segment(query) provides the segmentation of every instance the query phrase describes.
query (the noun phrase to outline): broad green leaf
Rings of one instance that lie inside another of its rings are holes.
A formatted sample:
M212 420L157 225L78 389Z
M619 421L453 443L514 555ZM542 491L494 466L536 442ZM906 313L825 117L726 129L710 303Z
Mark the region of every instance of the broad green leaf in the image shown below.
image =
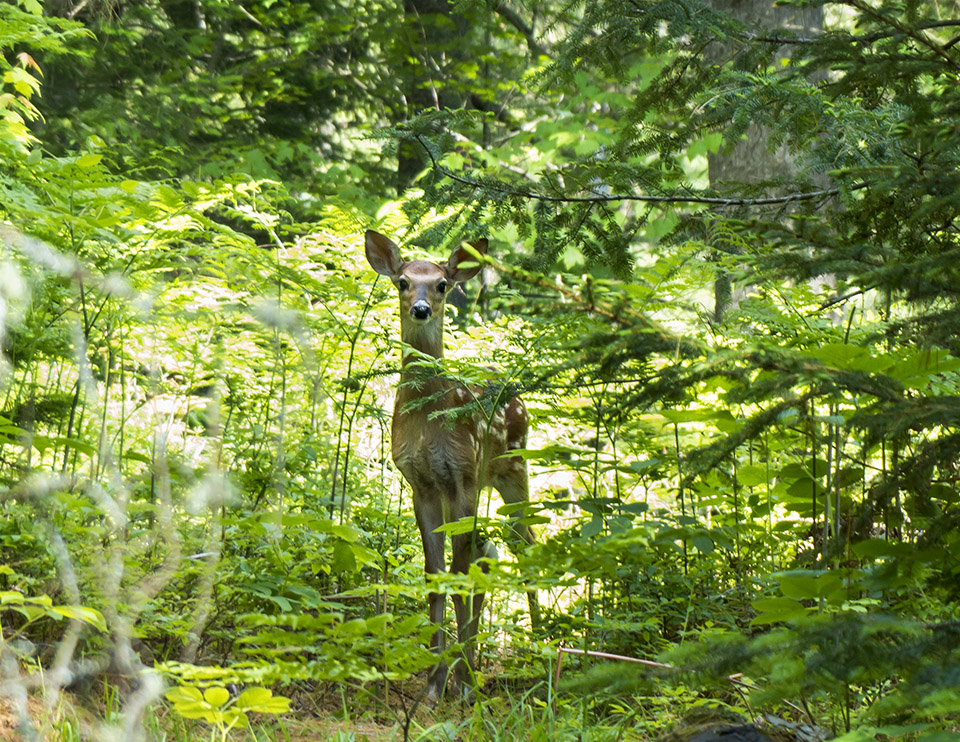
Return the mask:
M42 15L43 11L42 3L38 0L18 0L18 2L24 9L27 12L34 15Z
M801 600L810 600L825 597L835 591L843 585L843 579L838 573L826 571L815 573L809 570L780 573L777 577L781 591L785 597Z
M661 460L656 458L651 458L640 461L633 461L628 464L629 469L639 474L646 473L648 469L658 466L661 462Z
M52 436L34 435L31 441L33 447L41 453L44 453L49 448L61 445L73 449L82 454L91 457L95 454L95 448L90 444L75 438L71 438L60 436Z
M743 486L753 487L767 483L767 472L765 467L757 465L745 465L738 468L736 473L739 481Z
M203 694L197 687L191 686L179 686L167 690L164 695L166 699L172 702L203 702Z
M334 574L354 573L357 569L357 560L351 545L343 541L338 540L334 545L332 563Z
M365 620L361 618L356 618L344 622L338 627L341 633L347 636L353 636L367 633L367 624Z
M236 709L244 711L278 714L289 711L290 699L282 696L276 696L268 689L260 687L246 689L236 700Z
M203 694L204 700L214 708L219 708L229 702L230 698L230 693L225 687L219 686L213 686L206 689Z
M722 145L723 141L723 135L719 132L713 132L694 142L687 148L686 157L690 161L699 156L705 156L709 153L717 153Z
M798 601L786 597L782 598L767 598L753 601L752 606L760 614L751 621L751 625L764 625L791 620L806 615L807 609Z
M77 162L77 166L81 168L90 168L100 163L102 159L102 155L99 154L89 153L78 158Z
M474 518L467 517L444 524L436 528L434 532L441 533L445 533L451 535L460 535L470 533L474 530Z
M960 358L951 357L947 351L935 349L916 352L910 355L887 370L887 374L901 380L909 386L914 387L925 384L930 377L940 374L960 369Z
M333 535L337 536L345 541L352 543L358 541L361 534L356 528L347 524L333 524L330 531Z
M108 630L105 619L101 613L95 609L83 606L55 606L51 608L52 612L67 618L79 620L91 625L104 633Z
M810 356L822 361L825 365L839 369L872 370L881 370L885 365L878 359L871 358L868 349L853 345L838 343L829 343L804 351ZM891 359L886 365L892 363Z
M695 536L691 541L691 545L703 554L709 554L715 551L715 545L712 539L704 534L699 536Z
M581 536L585 538L591 538L597 535L602 531L603 525L603 518L595 514L590 520L583 524L581 528Z
M901 555L909 552L909 547L903 544L875 538L859 542L852 546L853 552L862 558L872 558Z

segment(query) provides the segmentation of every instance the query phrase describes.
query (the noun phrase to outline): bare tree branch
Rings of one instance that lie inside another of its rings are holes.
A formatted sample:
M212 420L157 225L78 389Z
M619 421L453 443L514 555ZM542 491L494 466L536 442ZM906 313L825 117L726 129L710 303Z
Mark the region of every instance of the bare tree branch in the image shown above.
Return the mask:
M511 8L504 2L499 2L495 8L495 12L523 35L531 52L537 56L549 56L547 49L538 42L535 36L533 29Z

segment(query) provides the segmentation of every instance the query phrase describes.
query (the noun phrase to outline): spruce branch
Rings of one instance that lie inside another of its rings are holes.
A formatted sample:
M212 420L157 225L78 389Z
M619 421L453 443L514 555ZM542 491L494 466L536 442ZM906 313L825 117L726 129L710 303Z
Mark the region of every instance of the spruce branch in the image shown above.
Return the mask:
M960 70L960 64L951 56L947 50L921 31L910 28L896 19L884 14L863 0L847 0L847 4L874 18L883 23L888 25L933 51L955 69Z
M839 187L799 193L758 198L728 198L693 195L667 195L661 196L642 194L595 194L587 196L553 195L542 193L526 188L515 188L496 181L481 181L457 174L442 166L419 134L413 135L428 154L432 167L439 175L476 190L496 191L511 196L553 203L603 203L623 201L629 201L658 204L704 204L720 207L777 205L833 197L844 191L854 191L867 188L871 183L863 182L844 188Z
M825 41L824 37L807 37L793 36L763 35L753 32L747 32L742 35L743 40L780 46L785 45L808 45L821 44ZM898 27L891 31L883 31L861 36L853 34L842 35L833 35L833 41L854 44L872 43L889 38L898 32L905 33ZM921 23L916 26L917 32L934 29L950 28L960 26L960 20L939 20ZM958 42L956 38L946 44L943 48L948 49Z

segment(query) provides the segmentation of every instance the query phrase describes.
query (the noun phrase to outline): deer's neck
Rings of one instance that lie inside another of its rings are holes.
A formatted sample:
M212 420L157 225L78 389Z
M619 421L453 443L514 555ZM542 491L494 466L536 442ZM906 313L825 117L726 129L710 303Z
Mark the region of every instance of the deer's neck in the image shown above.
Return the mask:
M397 392L395 411L395 416L412 400L439 392L448 385L441 376L434 374L426 367L414 365L425 355L437 358L443 358L443 322L416 323L412 322L401 322L401 339L404 344L400 381ZM415 416L433 409L433 404L419 410L406 413Z
M401 322L401 341L410 348L403 351L403 369L408 370L407 365L417 360L417 354L423 354L438 358L443 358L443 326L442 321L433 321L425 323L417 323L412 321ZM410 349L418 352L413 354Z

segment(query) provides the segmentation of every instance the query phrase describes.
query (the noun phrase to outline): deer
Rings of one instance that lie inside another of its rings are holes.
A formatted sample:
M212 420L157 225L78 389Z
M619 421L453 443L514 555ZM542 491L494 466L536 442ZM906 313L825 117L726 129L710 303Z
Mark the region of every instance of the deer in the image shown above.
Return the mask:
M504 400L489 418L472 404L483 392L441 374L426 372L416 360L426 357L443 359L445 303L455 285L477 276L482 266L461 243L444 264L423 260L404 261L395 242L370 229L365 234L365 255L372 269L391 280L398 291L401 323L402 360L391 425L391 449L393 462L411 488L414 513L422 541L426 579L445 571L445 532L436 530L447 523L475 516L480 493L485 486L495 487L507 505L529 501L529 485L526 461L520 455L510 456L509 452L526 447L529 415L520 397ZM468 701L472 696L475 674L475 641L485 594L475 593L470 601L455 593L453 601L462 656L454 664L454 685ZM487 560L497 556L491 543L478 544L477 532L451 534L451 572L465 574L475 560L486 570ZM446 601L443 593L428 593L429 620L436 626L429 645L438 656L444 651L443 619ZM449 668L440 660L427 677L426 698L434 704L444 695ZM531 527L521 522L522 508L513 514L508 537L512 551L535 542ZM528 592L532 624L537 625L539 612L535 592ZM488 240L484 239L468 243L476 254L486 255Z

